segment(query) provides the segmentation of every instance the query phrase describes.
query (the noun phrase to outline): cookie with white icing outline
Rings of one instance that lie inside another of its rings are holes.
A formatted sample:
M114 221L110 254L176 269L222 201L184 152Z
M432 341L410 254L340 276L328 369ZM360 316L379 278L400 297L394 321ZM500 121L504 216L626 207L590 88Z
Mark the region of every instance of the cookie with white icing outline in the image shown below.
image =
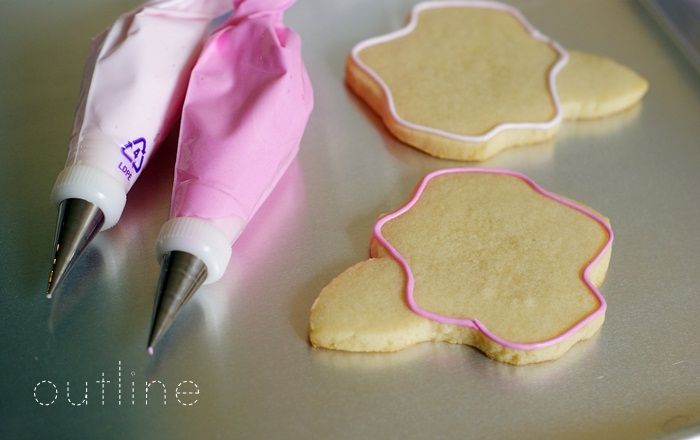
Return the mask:
M396 351L421 342L441 341L474 346L495 360L520 365L559 358L577 342L593 335L604 322L606 304L598 289L602 283L609 263L613 236L608 220L591 209L545 190L524 175L504 169L456 168L433 172L422 180L410 201L399 210L380 218L375 225L369 260L358 263L340 274L323 289L311 308L309 334L312 345L331 349L366 352Z
M552 138L556 134L562 119L585 119L598 118L619 112L639 102L648 88L647 81L631 70L607 58L580 52L569 52L531 26L517 9L500 3L487 1L441 1L418 4L414 7L408 25L399 31L364 41L355 46L346 63L346 83L379 115L391 133L404 142L437 157L461 160L485 160L508 147L539 142Z

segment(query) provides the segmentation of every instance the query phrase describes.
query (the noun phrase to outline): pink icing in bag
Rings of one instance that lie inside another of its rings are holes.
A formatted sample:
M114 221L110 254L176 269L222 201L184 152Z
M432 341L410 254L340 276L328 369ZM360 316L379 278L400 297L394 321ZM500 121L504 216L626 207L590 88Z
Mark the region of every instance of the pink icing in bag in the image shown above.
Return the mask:
M180 308L202 284L217 281L223 274L231 257L231 246L287 169L295 156L313 105L312 89L301 57L301 39L296 33L282 24L283 13L294 1L254 0L235 1L235 11L226 23L209 38L193 70L184 103L171 207L171 219L162 226L158 239L157 254L163 258L149 342L149 351L171 325Z
M227 0L152 0L122 15L106 31L94 38L85 66L82 85L65 167L57 178L52 193L52 200L60 206L47 291L49 297L86 248L99 231L115 226L122 214L128 193L175 122L181 109L190 72L204 41L209 33L212 20L231 8Z
M294 159L313 105L313 93L301 55L301 40L299 35L282 23L283 11L293 4L294 0L236 0L234 14L208 40L193 70L184 103L172 199L171 220L163 226L159 240L159 255L176 250L188 252L206 262L208 271L207 282L213 282L221 276L230 256L230 247Z
M209 40L192 74L183 111L171 216L214 218L235 216L244 221L249 220L285 171L296 154L312 105L312 90L301 59L301 41L298 35L281 24L282 9L293 2L257 1L237 1L237 8L228 24Z

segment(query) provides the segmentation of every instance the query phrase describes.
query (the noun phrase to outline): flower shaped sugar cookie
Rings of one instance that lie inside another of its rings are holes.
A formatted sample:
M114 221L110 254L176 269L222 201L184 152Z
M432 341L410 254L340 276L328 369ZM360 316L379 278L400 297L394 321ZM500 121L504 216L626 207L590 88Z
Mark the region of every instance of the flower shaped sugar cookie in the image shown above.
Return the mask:
M414 8L408 25L401 30L361 42L353 49L346 66L346 82L382 119L389 131L404 142L437 157L462 160L484 160L508 147L544 141L554 136L562 119L584 119L601 117L626 109L639 101L647 90L647 82L634 72L609 59L579 52L570 53L532 27L517 9L500 3L485 1L438 1L419 4Z
M310 340L314 346L349 351L395 351L420 342L439 341L472 345L496 360L514 364L525 364L558 358L577 342L593 335L603 323L606 304L597 287L602 283L609 263L613 234L607 220L592 210L543 189L524 175L508 170L476 168L457 168L434 172L425 177L408 203L400 209L379 219L375 226L370 259L352 266L333 280L322 291L312 307L310 319Z

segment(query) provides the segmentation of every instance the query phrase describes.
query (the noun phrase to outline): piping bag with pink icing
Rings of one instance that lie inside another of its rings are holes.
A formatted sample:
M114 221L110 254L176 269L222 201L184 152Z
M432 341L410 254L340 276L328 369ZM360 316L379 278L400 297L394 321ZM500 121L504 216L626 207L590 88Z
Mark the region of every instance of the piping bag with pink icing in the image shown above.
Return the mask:
M282 23L283 12L295 2L291 0L236 0L233 14L208 40L193 70L184 102L173 189L170 220L161 227L156 250L162 264L148 345L149 351L167 330L181 307L201 285L215 282L223 275L231 255L231 246L270 193L295 157L313 105L313 94L301 55L300 36Z
M211 21L231 8L227 0L152 0L132 11L125 13L109 28L94 39L86 63L81 91L65 167L59 175L53 188L52 198L59 208L52 264L46 293L49 298L98 231L110 228L117 223L124 209L127 194L172 126L180 111L189 74L210 28Z

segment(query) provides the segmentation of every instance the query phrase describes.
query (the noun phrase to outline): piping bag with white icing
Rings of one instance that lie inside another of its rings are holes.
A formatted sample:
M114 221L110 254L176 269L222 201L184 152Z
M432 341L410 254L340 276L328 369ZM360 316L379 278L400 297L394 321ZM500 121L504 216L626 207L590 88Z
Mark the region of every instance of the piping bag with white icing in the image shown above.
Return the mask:
M127 194L179 115L189 75L214 18L230 9L229 0L153 0L132 11L124 14L109 28L94 39L88 56L65 167L56 179L51 198L59 207L53 257L46 294L50 296L98 232L116 225L123 211Z
M171 325L179 309L201 285L215 282L223 275L231 256L231 246L270 193L295 157L313 105L313 92L301 55L300 36L281 22L284 12L295 0L234 0L234 13L207 41L192 72L183 108L172 198L170 219L161 229L157 244L157 254L161 260L161 274L157 290L148 345L149 351Z

